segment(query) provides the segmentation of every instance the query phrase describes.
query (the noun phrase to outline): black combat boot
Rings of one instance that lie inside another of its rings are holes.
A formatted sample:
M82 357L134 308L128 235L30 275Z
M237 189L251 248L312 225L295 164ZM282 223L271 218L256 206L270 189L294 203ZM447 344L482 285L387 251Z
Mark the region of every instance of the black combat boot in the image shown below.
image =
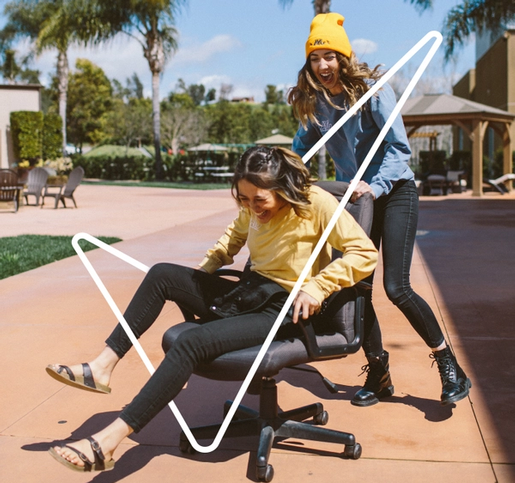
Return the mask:
M373 405L379 402L379 400L393 395L394 391L389 371L389 354L386 350L379 355L370 354L366 355L369 364L362 367L363 371L368 373L366 381L362 389L357 392L351 401L351 404L363 407Z
M445 405L457 402L468 396L471 382L458 364L456 358L448 346L442 350L433 352L430 356L436 361L440 375L442 385L441 404Z

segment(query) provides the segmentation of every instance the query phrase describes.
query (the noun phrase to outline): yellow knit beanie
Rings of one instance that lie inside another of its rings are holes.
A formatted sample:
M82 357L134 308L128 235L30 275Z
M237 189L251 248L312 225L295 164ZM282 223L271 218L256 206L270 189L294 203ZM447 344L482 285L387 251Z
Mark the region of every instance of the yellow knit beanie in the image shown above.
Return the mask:
M325 14L318 14L312 21L310 29L310 34L306 43L306 59L312 51L319 49L325 49L337 51L350 58L352 52L352 48L346 33L343 27L344 17L337 13L329 13Z

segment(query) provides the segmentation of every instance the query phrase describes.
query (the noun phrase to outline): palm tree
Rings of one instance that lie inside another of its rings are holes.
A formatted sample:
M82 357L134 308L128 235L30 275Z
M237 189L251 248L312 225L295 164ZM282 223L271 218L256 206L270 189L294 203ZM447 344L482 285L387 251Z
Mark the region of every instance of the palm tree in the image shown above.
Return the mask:
M312 4L313 2L315 17L317 14L324 13L328 13L330 12L331 0L312 0ZM294 0L279 0L280 4L284 7L286 7L292 4Z
M327 175L326 169L326 149L325 145L320 148L317 155L318 161L318 175L320 179L326 179ZM326 13L330 13L331 0L312 0L314 8L314 12L315 16L319 14ZM292 4L294 0L279 0L280 4L284 7L286 7Z
M6 4L4 12L8 19L1 33L4 47L18 39L29 37L33 42L33 54L38 55L46 50L57 49L57 62L58 94L59 113L62 119L63 147L64 154L66 146L66 113L68 78L69 69L67 51L70 45L77 40L75 29L67 15L62 1L44 0L14 0Z
M156 179L164 179L163 165L161 155L160 126L160 105L159 90L160 78L166 63L177 48L177 31L174 26L175 15L180 7L185 4L187 0L102 0L92 1L82 0L89 12L89 23L82 26L81 30L86 39L93 39L97 43L110 39L120 33L124 33L137 41L142 47L144 55L148 62L152 77L153 134L154 138Z
M472 33L481 33L486 30L495 32L502 28L511 21L515 20L515 2L512 0L463 0L462 3L455 6L448 12L444 22L443 31L445 38L445 57L448 61L456 52L457 48L462 46L465 40L469 38ZM410 2L423 11L432 7L432 0L410 0Z

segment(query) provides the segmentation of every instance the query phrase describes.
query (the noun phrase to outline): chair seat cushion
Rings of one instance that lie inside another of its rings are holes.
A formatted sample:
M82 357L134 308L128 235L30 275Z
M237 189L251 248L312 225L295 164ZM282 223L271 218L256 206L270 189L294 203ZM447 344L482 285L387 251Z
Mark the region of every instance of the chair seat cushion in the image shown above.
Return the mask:
M210 379L230 381L239 381L245 379L260 350L261 345L249 348L230 352L222 355L209 363L203 364L196 369L194 373ZM255 377L259 379L264 376L271 377L275 375L284 367L306 363L311 361L304 344L298 337L289 339L273 341L263 359ZM162 344L163 350L167 352L181 333L197 326L195 322L183 322L168 329L164 334ZM339 333L317 335L317 341L320 348L345 345L347 341L343 335Z

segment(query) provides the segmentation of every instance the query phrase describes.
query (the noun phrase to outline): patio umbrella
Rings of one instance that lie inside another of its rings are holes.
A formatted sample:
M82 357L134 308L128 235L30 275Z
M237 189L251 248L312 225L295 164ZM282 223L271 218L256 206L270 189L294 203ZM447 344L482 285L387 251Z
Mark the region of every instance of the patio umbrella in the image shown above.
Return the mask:
M270 146L285 145L291 146L294 139L281 134L275 134L275 135L255 141L255 144L260 145L266 145Z
M186 149L189 151L198 152L214 152L229 151L226 147L214 144L207 143Z

